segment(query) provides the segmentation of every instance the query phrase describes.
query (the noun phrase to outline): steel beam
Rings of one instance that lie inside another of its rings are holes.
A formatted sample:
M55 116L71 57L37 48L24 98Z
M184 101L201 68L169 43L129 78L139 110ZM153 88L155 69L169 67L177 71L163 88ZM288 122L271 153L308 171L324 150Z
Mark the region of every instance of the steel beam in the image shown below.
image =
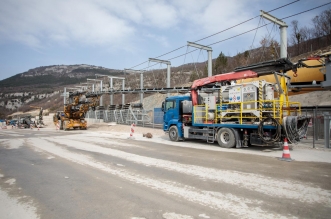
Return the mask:
M167 88L170 88L171 84L170 86L171 69L171 62L167 60L162 60L153 58L149 58L150 63L151 62L155 62L165 64L167 65L167 77L166 84ZM169 94L168 95L169 97Z
M187 45L193 47L200 49L206 50L208 53L208 77L212 76L212 48L207 46L201 45L193 42L189 42L188 40Z
M124 77L120 77L105 75L99 74L95 74L96 77L108 77L109 79L109 84L110 82L109 86L111 91L113 88L113 79L119 79L123 80L122 82L122 86L124 90L125 83L125 79ZM113 105L113 94L110 94L110 105ZM125 94L122 94L122 104L124 104L125 96Z
M280 29L280 58L287 58L287 29L288 25L283 21L273 16L268 13L261 10L260 12L260 16L278 25Z
M100 81L100 90L102 93L103 88L102 90L103 85L102 82L104 81L97 79L87 79L87 81ZM100 102L99 106L103 106L103 96L100 97ZM94 89L94 83L93 85L93 91Z
M140 88L143 89L143 73L147 72L143 70L126 69L124 69L124 70L125 72L132 73L140 73ZM143 103L143 93L140 93L140 103ZM124 90L124 87L123 88Z

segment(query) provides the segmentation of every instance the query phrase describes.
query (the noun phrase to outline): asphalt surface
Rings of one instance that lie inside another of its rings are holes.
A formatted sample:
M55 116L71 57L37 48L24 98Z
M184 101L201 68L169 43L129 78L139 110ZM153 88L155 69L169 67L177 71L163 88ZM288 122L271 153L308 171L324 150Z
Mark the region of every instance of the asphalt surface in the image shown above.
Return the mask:
M156 218L175 219L206 218L330 218L331 210L331 162L304 162L300 161L288 162L281 161L274 157L228 151L209 150L218 144L203 148L204 142L184 142L193 146L179 147L152 139L147 139L143 141L138 138L130 139L118 133L107 133L84 131L68 131L17 129L0 131L0 218L81 218L152 219ZM256 148L242 150L257 150Z

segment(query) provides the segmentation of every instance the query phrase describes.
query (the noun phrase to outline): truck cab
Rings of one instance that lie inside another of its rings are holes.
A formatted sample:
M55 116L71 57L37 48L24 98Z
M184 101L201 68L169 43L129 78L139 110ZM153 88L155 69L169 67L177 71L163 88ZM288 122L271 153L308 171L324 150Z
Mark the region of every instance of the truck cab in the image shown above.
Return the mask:
M185 117L183 114L183 101L191 101L191 97L182 95L183 96L173 96L167 97L163 103L162 104L162 111L164 112L163 119L163 129L165 132L169 132L169 136L171 140L176 141L182 139L183 135L183 121L182 121Z

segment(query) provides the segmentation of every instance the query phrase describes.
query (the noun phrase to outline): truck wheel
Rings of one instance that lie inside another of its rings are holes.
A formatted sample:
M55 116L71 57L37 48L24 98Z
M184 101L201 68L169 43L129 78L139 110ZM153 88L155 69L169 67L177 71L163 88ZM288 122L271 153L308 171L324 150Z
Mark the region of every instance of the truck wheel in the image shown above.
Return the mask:
M176 143L179 139L178 133L178 129L177 126L171 126L169 130L169 137L171 141L176 141Z
M231 148L235 146L236 140L235 136L232 130L228 128L220 128L217 134L217 141L220 147L227 148Z

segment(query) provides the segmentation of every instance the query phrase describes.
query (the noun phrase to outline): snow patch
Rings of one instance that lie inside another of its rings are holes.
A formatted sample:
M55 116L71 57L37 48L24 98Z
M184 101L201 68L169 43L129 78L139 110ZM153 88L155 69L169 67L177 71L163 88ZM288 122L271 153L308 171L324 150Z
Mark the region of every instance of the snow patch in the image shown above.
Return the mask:
M43 139L27 139L28 143L33 146L75 163L97 169L120 178L142 186L145 186L150 189L167 194L168 195L178 197L190 202L214 209L223 211L235 216L243 218L280 218L284 217L283 215L270 213L265 211L260 208L261 201L252 199L250 200L227 193L223 194L218 192L212 192L199 189L194 187L171 181L165 180L159 180L125 170L122 168L118 169L108 163L103 163L82 154L72 152L60 146L60 147Z
M23 146L24 144L23 139L10 139L12 140L7 140L2 143L1 145L2 145L7 149L17 149Z
M143 165L156 167L178 172L184 174L198 177L202 180L212 180L216 182L225 183L237 186L274 197L297 199L302 202L313 203L326 203L326 205L331 206L331 192L320 188L311 186L302 182L289 180L279 180L261 175L236 171L221 170L193 165L183 164L176 162L169 161L138 155L96 145L97 144L92 144L81 142L77 145L77 141L80 141L82 137L78 139L49 139L48 141L54 142L81 150L99 153L112 156L136 163ZM113 139L111 144L117 145L117 141Z
M15 184L16 180L17 179L11 178L13 179L10 179L4 182L7 183L10 185L11 185Z
M164 213L163 216L164 219L195 219L192 217L187 215L177 214L172 212L170 213Z
M36 209L32 204L32 203L27 204L21 203L18 199L9 197L7 193L1 190L0 191L0 201L1 205L0 210L0 218L8 218L17 219L21 218L28 219L33 219L40 218L36 213Z

